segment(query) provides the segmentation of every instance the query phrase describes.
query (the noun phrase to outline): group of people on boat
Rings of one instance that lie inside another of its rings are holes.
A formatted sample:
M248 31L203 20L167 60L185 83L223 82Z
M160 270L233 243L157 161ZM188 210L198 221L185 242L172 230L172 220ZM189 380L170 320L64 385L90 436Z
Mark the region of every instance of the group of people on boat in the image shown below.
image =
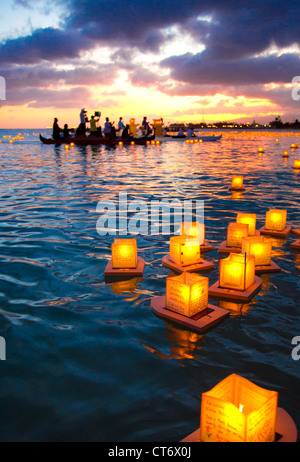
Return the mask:
M80 113L80 123L77 129L70 129L66 123L63 129L59 127L58 120L57 118L54 119L53 128L53 133L52 135L54 140L69 139L72 135L70 134L75 134L75 137L84 137L88 136L93 137L104 138L110 140L114 140L118 138L125 139L133 138L133 135L130 130L130 125L123 122L123 117L120 117L118 122L117 129L115 126L115 122L110 122L109 118L106 117L103 129L98 123L101 117L101 112L97 112L89 118L87 115L87 111L83 108ZM137 137L147 137L152 135L152 130L145 116L137 132ZM87 128L87 123L89 123L89 128Z

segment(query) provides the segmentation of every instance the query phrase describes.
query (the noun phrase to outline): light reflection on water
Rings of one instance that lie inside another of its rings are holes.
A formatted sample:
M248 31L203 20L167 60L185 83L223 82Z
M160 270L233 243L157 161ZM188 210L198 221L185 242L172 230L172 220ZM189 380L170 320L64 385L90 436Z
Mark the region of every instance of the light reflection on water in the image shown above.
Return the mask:
M282 269L281 274L263 275L263 288L250 303L242 305L226 302L218 302L231 311L231 317L205 335L199 335L179 328L154 316L150 308L151 297L164 294L167 270L161 266L161 259L168 251L169 236L138 236L139 253L147 261L144 278L106 284L103 277L113 238L99 237L96 231L96 206L99 200L113 200L117 205L119 192L127 191L129 200L142 199L149 203L154 199L205 200L206 239L216 248L204 258L215 263L215 270L208 274L211 284L218 279L218 247L225 238L228 223L235 220L237 211L257 213L258 228L263 225L266 211L275 207L288 209L288 223L299 228L299 178L292 169L293 159L299 155L291 152L288 159L282 159L282 152L289 149L292 138L282 137L277 144L274 138L248 138L237 134L236 139L223 137L222 142L188 145L181 142L171 142L149 147L101 147L74 148L66 152L63 147L43 146L31 135L24 143L0 144L1 175L0 248L0 333L7 341L7 362L2 362L1 423L3 440L177 441L198 427L201 394L231 373L239 373L263 386L279 391L279 404L291 414L299 427L299 364L291 359L291 339L299 334L299 254L290 251L290 244L296 237L273 241L272 257ZM246 191L239 195L228 191L233 174L243 172ZM258 147L264 145L265 152L259 157Z

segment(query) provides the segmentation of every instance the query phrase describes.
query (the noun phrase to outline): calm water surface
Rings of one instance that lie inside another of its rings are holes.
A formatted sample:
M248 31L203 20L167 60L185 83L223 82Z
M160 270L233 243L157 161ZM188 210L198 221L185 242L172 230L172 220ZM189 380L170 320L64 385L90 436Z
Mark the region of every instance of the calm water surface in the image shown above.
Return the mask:
M100 200L109 199L117 203L119 193L127 191L129 200L174 199L205 200L206 238L216 249L205 257L217 265L209 275L210 285L218 279L218 247L225 238L228 223L235 220L237 211L257 213L258 228L263 225L266 211L274 207L288 209L288 223L300 229L299 196L299 175L292 170L293 158L300 158L297 150L286 161L280 156L297 138L280 137L277 144L274 138L223 138L221 142L191 145L176 141L149 147L75 148L66 154L65 149L42 145L29 131L24 141L10 145L4 140L0 147L1 176L0 191L0 334L7 341L7 361L1 361L0 416L0 439L26 441L178 441L199 427L201 395L231 373L238 373L261 386L279 391L279 406L290 412L300 432L300 361L292 361L292 337L299 335L300 255L289 250L295 236L276 242L272 258L282 269L281 274L264 275L261 292L247 305L226 304L232 315L208 334L201 335L179 328L154 316L150 307L151 297L164 294L167 272L160 260L168 252L169 236L138 236L139 253L146 261L144 278L105 284L103 273L110 255L111 237L100 237L96 231L96 205ZM228 189L233 174L243 172L247 191L240 197L232 196ZM258 146L265 146L265 154L258 156Z

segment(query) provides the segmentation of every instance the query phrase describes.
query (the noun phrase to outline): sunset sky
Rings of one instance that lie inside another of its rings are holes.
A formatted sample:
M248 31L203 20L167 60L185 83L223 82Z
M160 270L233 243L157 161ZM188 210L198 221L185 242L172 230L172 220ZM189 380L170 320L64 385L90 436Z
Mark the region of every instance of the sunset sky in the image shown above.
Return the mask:
M140 2L135 1L95 0L0 0L0 75L6 79L6 101L0 101L0 128L40 128L52 125L53 117L58 117L61 125L78 126L80 108L85 107L90 113L100 109L103 119L106 115L116 122L121 115L126 120L134 116L139 123L145 115L150 119L163 117L165 122L205 122L232 120L267 123L279 114L285 122L300 118L300 102L292 99L292 79L300 74L300 6L299 1L208 1L192 0L185 2L167 0Z

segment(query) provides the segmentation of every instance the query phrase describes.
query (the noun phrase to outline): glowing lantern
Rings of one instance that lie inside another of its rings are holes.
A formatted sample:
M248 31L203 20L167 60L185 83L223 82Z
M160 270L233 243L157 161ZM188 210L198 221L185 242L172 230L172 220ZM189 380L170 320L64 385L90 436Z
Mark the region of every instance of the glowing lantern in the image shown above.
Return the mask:
M112 269L131 269L137 267L137 243L136 239L115 239L111 247L112 249Z
M204 245L205 241L205 225L198 222L183 222L182 224L181 222L181 227L180 232L181 236L189 237L191 239L196 239L198 240L200 245Z
M220 260L220 269L219 286L222 288L244 291L248 289L255 281L255 257L251 255L241 254L233 254L233 253L228 256L230 257Z
M160 141L158 139L156 142L156 145L160 145Z
M227 241L226 243L227 247L232 247L241 248L242 244L242 238L248 236L249 225L248 224L238 223L229 223L227 230Z
M286 210L272 209L267 212L266 211L265 229L267 230L278 231L282 231L284 230L286 226L287 212Z
M134 146L135 144L135 142L133 141L131 141L131 146Z
M232 189L237 190L243 190L243 176L241 176L235 175L237 176L233 176L232 181Z
M239 223L244 224L248 224L249 228L248 231L248 235L250 236L254 236L256 232L256 214L244 213L238 213L237 216L236 222Z
M65 146L65 150L69 150L69 145L66 144Z
M293 149L295 149L299 148L299 145L295 143L296 144L292 144L291 147Z
M166 287L166 308L177 313L190 317L207 308L208 304L208 278L193 273L184 272L181 275L167 278Z
M223 380L211 390L202 394L201 413L200 441L205 442L275 442L275 429L277 414L278 393L270 390L264 389L254 384L248 380L235 374L232 374Z
M260 153L264 153L264 148L263 147L259 147L258 152Z
M146 142L146 145L150 145L150 141L148 139Z
M200 245L199 241L182 236L174 236L170 238L170 257L169 255L170 260L181 266L186 266L196 264L201 262Z
M155 145L155 141L153 140L151 140L151 145Z
M294 169L300 169L300 159L295 159L294 162Z
M289 152L288 151L284 151L283 156L284 157L289 157Z
M69 146L74 147L75 145L75 143L73 142L69 144L71 145Z
M254 255L255 259L255 266L267 266L271 264L272 241L266 240L264 236L255 236L243 238L242 243L242 252L248 255Z
M118 144L120 145L118 146L123 146L123 142L121 141L120 140Z

